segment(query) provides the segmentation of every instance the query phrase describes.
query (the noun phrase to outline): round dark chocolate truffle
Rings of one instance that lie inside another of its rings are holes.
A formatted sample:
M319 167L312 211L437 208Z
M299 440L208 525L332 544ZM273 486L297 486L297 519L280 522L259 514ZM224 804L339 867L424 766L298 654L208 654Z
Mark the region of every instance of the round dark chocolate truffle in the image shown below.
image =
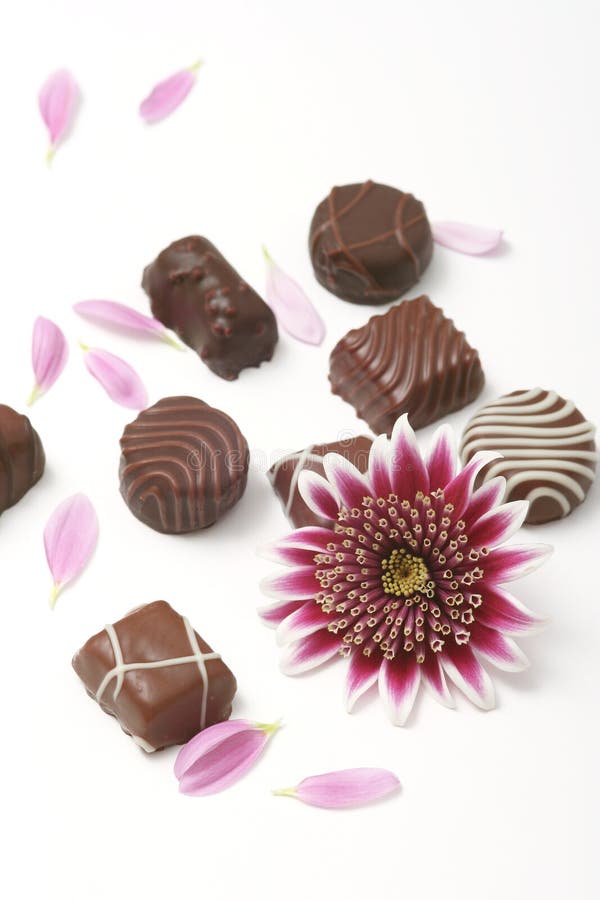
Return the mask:
M423 204L412 195L382 184L367 182L334 187L316 209L310 228L309 249L316 277L322 285L337 296L350 302L378 305L398 298L417 283L432 257L433 247L432 233Z
M584 501L594 479L598 456L594 439L595 429L570 400L566 400L553 391L548 391L538 387L530 390L519 390L491 402L479 409L465 429L461 444L461 457L464 465L480 450L498 451L502 457L489 463L482 471L480 484L497 476L506 478L505 501L526 500L530 503L526 523L539 524L565 517Z
M240 499L246 486L249 456L247 443L236 423L227 415L196 398L184 396L165 398L143 412L126 427L121 439L120 491L132 513L143 522L159 532L177 534L200 530L213 524Z
M20 414L7 405L0 405L0 513L17 503L24 495L42 476L45 464L45 455L40 438L25 415Z

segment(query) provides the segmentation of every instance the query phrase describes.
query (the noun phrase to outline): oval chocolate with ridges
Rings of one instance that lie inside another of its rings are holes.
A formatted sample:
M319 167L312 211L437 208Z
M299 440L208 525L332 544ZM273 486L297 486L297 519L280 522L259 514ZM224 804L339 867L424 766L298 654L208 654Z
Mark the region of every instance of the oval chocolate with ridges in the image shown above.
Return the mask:
M166 533L183 533L203 529L213 524L240 499L246 486L249 456L247 443L236 423L228 415L196 398L182 396L165 398L143 412L125 428L121 441L120 484L121 494L134 515L153 529Z
M502 454L502 458L492 462L483 471L481 480L486 481L498 475L507 478L505 500L528 500L530 505L526 523L540 524L566 516L584 500L594 479L598 456L594 439L595 428L571 402L553 392L538 388L513 392L483 406L468 423L461 440L461 459L466 464L478 450L494 450Z
M17 503L24 495L42 476L45 464L45 455L39 436L26 416L18 413L8 405L0 405L0 513Z

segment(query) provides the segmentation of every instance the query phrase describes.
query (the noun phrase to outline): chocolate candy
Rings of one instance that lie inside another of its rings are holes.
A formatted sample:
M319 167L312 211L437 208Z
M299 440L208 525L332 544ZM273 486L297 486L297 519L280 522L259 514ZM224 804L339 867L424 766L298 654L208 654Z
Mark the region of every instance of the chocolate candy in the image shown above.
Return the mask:
M120 488L123 498L135 516L155 530L167 533L181 533L194 531L210 526L241 498L246 485L249 457L248 446L236 423L227 415L195 397L167 397L141 413L125 429L121 439Z
M317 206L310 228L309 249L316 277L321 284L340 298L356 303L381 304L398 298L415 285L431 260L433 249L432 234L423 204L412 195L382 184L367 181L362 184L352 184L333 188L328 197Z
M528 500L530 505L526 523L539 524L566 516L585 499L594 478L598 456L594 439L595 428L570 401L565 400L556 393L538 388L517 391L484 405L469 422L462 437L461 454L463 463L467 463L478 450L496 450L504 457L489 464L482 472L482 482L501 474L507 479L505 500Z
M90 638L74 656L72 663L88 692L100 705L104 711L116 717L123 730L146 751L150 752L170 745L184 743L204 728L229 718L237 685L233 674L221 659L193 629L187 619L179 614L165 601L157 601L135 609L113 625L106 625L102 631Z
M142 286L149 296L153 315L167 326L175 331L183 341L195 350L210 369L224 379L235 380L242 369L271 359L278 336L276 321L271 310L255 291L251 288L213 245L203 237L193 236L176 241L160 253L156 260L145 268L143 275Z
M17 503L24 495L42 476L45 464L45 455L40 438L27 417L18 413L8 405L0 405L0 513Z
M308 470L324 475L322 459L327 453L332 452L340 454L364 473L368 467L369 453L372 442L371 437L359 436L336 442L310 446L301 451L282 457L269 469L268 476L275 492L281 501L285 513L291 523L297 528L310 525L331 526L331 521L320 517L307 506L298 489L298 482L301 471Z
M420 428L466 405L477 397L484 385L484 377L477 351L470 347L463 333L424 295L393 307L383 315L373 316L363 327L349 332L335 347L330 358L330 379L332 390L354 406L359 417L363 418L374 432L391 434L394 423L401 414L408 413L413 428Z

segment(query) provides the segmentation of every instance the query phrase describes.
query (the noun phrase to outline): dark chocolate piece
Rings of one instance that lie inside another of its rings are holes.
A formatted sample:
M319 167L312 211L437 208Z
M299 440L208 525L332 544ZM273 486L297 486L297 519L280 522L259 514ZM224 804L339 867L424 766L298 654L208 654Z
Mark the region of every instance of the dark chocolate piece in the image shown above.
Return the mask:
M354 406L359 417L364 419L376 434L383 433L390 435L395 422L401 414L407 413L414 429L420 428L466 405L477 397L484 385L484 377L477 351L471 348L462 332L424 295L393 307L383 315L373 316L363 327L350 331L335 347L330 358L330 379L332 390Z
M72 664L90 694L106 712L116 717L123 730L146 751L150 752L170 745L185 743L201 730L229 718L237 685L233 674L221 659L193 629L186 618L181 616L165 601L157 601L135 609L119 621L90 638L74 656Z
M241 498L246 486L249 456L247 443L235 422L226 414L193 397L170 397L141 412L133 422L127 425L121 438L120 483L121 494L134 515L155 530L167 533L185 533L210 526Z
M530 505L526 520L530 524L540 524L566 516L584 501L594 479L598 457L594 440L595 428L570 401L565 400L556 393L538 388L513 392L483 406L468 423L461 441L461 457L465 465L478 450L498 451L503 457L488 464L482 472L479 484L499 475L507 479L505 500L528 500Z
M40 438L27 417L18 413L8 405L0 405L0 513L17 503L24 495L42 476L45 464L45 455Z
M431 259L433 251L432 233L423 204L412 195L382 184L367 181L362 184L352 184L334 188L316 209L310 228L309 243L310 253L316 277L323 286L339 297L352 302L376 305L397 299L417 283Z
M275 463L268 472L268 476L275 492L281 501L285 513L290 522L297 528L310 525L331 526L331 521L317 515L307 506L298 489L298 482L301 471L308 470L324 475L322 459L329 452L337 453L343 456L363 473L367 470L372 439L365 436L358 436L335 442L318 445L312 445L296 453L284 456Z
M142 286L150 298L153 315L169 328L173 329L183 341L195 350L210 369L224 379L235 380L242 369L271 359L278 336L277 325L272 311L256 292L251 288L213 245L203 237L193 236L178 240L161 252L155 261L146 267L143 274Z

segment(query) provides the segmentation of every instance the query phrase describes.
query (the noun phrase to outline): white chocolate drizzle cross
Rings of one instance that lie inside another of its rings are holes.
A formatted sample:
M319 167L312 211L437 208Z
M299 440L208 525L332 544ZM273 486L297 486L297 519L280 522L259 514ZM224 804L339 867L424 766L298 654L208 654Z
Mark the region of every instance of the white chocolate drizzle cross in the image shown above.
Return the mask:
M116 683L113 695L113 703L117 698L123 685L125 673L136 670L164 668L172 666L195 663L199 670L203 687L200 722L200 730L204 729L206 720L209 680L205 662L209 660L220 659L220 654L215 652L203 653L200 649L195 633L186 617L182 617L183 622L193 655L146 662L124 662L121 646L115 628L110 624L105 626L113 650L115 665L104 677L97 690L95 697L99 703L111 680L116 677Z

